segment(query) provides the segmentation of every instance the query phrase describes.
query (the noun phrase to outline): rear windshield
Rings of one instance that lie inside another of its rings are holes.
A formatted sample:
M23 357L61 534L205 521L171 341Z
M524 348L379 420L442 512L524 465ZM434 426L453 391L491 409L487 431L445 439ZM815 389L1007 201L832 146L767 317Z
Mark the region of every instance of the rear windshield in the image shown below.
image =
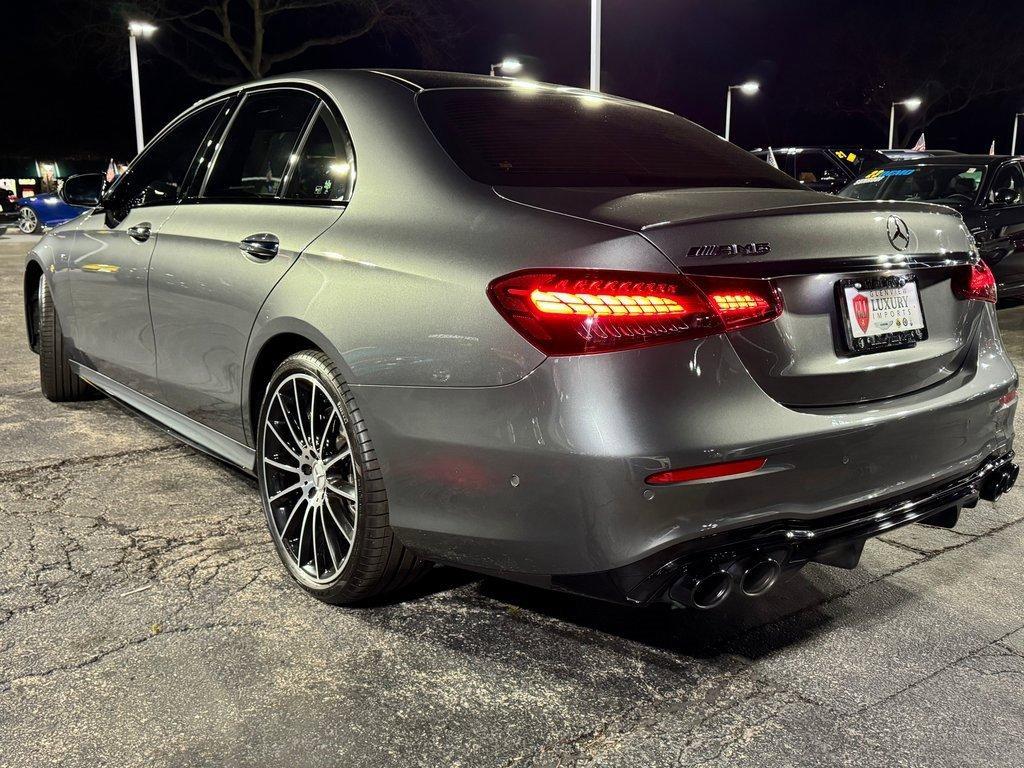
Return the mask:
M427 123L450 156L472 179L495 186L588 187L628 186L633 187L755 187L800 188L792 179L744 151L679 116L644 107L589 95L556 93L526 88L501 89L445 89L423 92L418 101Z
M850 170L857 176L867 171L887 164L892 161L881 153L872 150L850 149L837 148L832 150L834 155Z
M973 202L981 185L985 169L979 165L940 165L879 169L870 172L857 180L840 192L842 196L855 199L870 200L924 201L956 205L967 205Z

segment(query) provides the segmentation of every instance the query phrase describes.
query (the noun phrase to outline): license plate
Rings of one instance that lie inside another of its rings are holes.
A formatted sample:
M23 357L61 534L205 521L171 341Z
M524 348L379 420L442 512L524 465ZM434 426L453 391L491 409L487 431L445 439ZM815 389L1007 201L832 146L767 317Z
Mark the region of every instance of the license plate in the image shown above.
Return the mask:
M895 275L861 280L848 279L837 282L836 291L842 317L847 350L854 354L862 354L886 350L913 347L918 342L927 339L927 330L916 279L913 275Z

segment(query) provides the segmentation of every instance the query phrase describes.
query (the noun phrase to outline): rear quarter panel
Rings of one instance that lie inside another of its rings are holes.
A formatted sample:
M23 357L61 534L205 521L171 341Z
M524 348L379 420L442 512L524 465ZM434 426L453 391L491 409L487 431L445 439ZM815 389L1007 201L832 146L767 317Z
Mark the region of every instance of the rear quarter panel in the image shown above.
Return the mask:
M441 149L421 118L412 91L377 76L372 82L350 76L333 89L353 139L358 177L353 197L339 221L309 246L268 299L258 317L247 355L247 372L266 341L279 333L300 333L316 341L341 366L351 384L466 387L501 386L523 378L545 357L510 327L492 306L485 290L492 279L526 267L585 266L673 272L677 271L654 246L633 232L511 202L464 175Z

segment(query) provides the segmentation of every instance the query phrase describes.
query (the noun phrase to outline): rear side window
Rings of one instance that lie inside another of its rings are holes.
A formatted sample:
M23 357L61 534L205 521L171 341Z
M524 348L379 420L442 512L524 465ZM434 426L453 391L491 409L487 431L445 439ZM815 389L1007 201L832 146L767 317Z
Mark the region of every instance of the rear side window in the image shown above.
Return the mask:
M680 117L659 110L582 93L557 93L535 88L473 89L428 90L417 98L426 121L445 150L470 177L489 185L680 187L739 186L794 188L793 180L756 159L747 152Z
M325 106L321 105L306 138L292 173L292 179L285 195L288 199L319 202L344 201L349 199L355 179L354 156L349 135Z
M309 118L318 101L311 93L295 90L268 90L248 94L231 123L202 195L209 198L274 198L279 196L286 182L294 151Z
M133 208L174 203L180 198L181 185L192 162L214 121L224 106L224 100L206 106L183 118L152 144L110 191L108 195L124 201Z

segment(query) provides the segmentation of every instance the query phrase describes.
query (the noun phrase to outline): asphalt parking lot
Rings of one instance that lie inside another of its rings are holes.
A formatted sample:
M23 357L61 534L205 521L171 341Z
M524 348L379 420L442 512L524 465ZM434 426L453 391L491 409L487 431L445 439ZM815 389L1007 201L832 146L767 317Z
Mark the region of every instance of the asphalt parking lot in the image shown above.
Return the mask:
M103 400L54 406L39 395L36 360L24 342L20 270L33 238L7 235L0 243L0 766L327 765L332 766L1019 766L1024 748L1024 490L966 513L956 531L916 525L868 543L860 569L851 572L813 565L763 599L733 601L719 612L635 611L438 568L416 591L391 604L354 610L321 605L293 586L273 552L252 482ZM1024 363L1024 308L999 312L1004 338L1019 367Z

